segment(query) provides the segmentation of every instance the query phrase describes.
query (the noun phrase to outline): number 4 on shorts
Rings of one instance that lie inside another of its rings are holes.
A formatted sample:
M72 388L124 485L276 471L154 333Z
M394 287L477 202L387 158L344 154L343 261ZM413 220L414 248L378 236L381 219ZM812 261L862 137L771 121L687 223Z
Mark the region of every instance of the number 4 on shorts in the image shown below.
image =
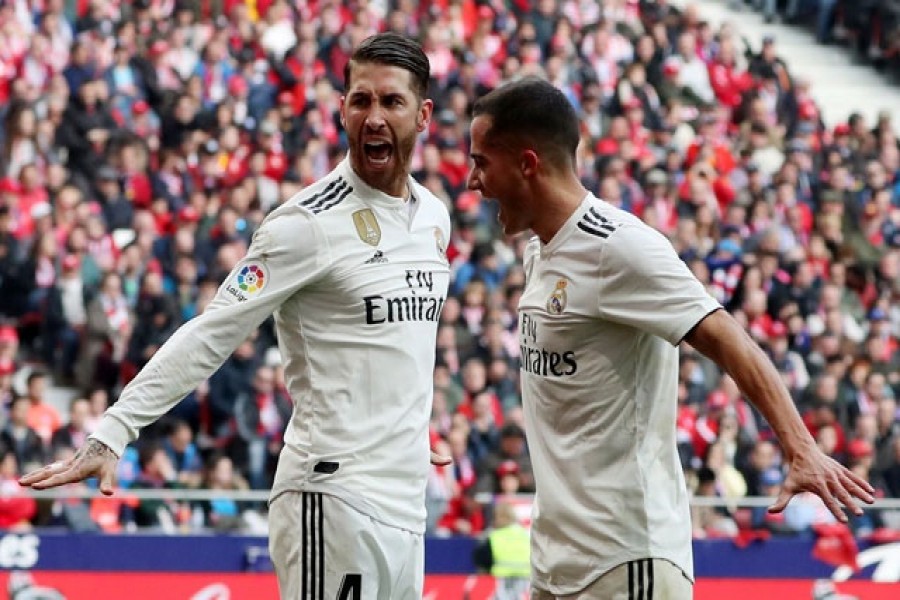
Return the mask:
M361 574L345 574L342 581L337 597L337 600L361 600L361 591L362 589Z

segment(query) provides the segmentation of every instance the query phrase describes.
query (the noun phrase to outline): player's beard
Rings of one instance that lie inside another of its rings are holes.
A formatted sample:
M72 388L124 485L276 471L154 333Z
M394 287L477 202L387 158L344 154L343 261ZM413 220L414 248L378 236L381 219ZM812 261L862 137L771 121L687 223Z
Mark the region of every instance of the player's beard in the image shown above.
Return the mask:
M412 152L415 144L415 135L402 138L392 137L391 147L386 161L382 164L367 151L366 142L362 141L357 143L359 159L357 169L359 174L368 185L390 195L402 195L406 193L405 186L408 175Z

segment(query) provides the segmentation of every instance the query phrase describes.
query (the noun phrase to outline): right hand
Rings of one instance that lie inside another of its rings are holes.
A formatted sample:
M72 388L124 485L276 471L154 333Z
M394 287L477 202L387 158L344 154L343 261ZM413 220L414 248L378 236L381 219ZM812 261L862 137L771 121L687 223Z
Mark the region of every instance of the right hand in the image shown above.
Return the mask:
M97 477L100 483L100 491L105 495L112 495L115 487L118 458L109 447L95 439L88 439L79 451L68 460L55 462L25 475L19 481L20 485L38 490L46 489L81 481L93 477Z

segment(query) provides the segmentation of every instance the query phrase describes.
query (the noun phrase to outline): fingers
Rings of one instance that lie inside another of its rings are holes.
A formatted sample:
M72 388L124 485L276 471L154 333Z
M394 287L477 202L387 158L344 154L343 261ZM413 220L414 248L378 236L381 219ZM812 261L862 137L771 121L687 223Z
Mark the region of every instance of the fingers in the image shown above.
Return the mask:
M829 493L820 495L826 506L839 522L846 523L848 519L840 504L833 494Z
M869 504L873 503L875 499L874 494L875 491L872 485L867 481L852 471L846 471L845 476L849 478L852 486L850 489L854 496Z
M55 487L83 480L84 477L80 476L73 467L67 469L32 484L31 487L36 490L41 490Z
M439 454L433 451L431 453L431 464L437 466L446 466L452 463L452 457L444 455Z
M872 488L870 484L851 471L842 471L843 480L839 480L832 492L835 497L846 507L852 511L855 515L859 516L863 514L863 509L856 500L860 500L870 504L874 502L874 496L870 491Z
M768 507L768 513L779 513L783 511L793 496L792 492L788 491L787 486L783 486L774 504Z
M18 479L21 486L34 486L64 471L68 468L68 462L55 462L31 472Z
M103 494L108 496L113 494L116 486L116 476L115 469L106 467L102 470L99 489Z
M42 490L84 480L89 477L103 472L104 467L90 464L82 457L76 455L73 459L53 463L37 471L22 478L20 482L24 485L28 485L36 490Z

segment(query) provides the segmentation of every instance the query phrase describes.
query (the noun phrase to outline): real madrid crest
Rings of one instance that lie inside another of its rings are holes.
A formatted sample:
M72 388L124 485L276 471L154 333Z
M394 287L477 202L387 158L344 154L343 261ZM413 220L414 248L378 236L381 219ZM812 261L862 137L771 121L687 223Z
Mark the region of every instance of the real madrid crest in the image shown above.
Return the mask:
M435 227L433 231L434 236L437 250L439 255L445 259L447 258L446 252L447 250L447 245L442 231L439 227Z
M357 232L361 240L369 245L376 246L379 244L381 237L380 225L371 209L363 209L357 211L352 214L352 218Z
M566 287L568 282L564 279L558 280L555 288L547 302L547 310L552 314L561 314L565 309L567 301Z

